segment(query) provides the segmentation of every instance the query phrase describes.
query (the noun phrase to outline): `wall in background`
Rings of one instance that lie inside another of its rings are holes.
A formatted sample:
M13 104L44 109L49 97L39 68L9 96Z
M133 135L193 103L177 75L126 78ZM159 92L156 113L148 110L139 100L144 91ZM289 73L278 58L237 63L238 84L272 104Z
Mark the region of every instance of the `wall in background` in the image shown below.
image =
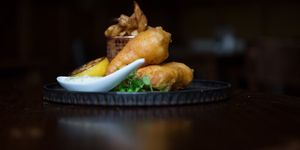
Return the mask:
M74 45L80 46L83 56L81 61L86 61L101 56L105 55L106 40L103 33L108 26L113 23L113 19L123 13L129 15L131 14L133 5L131 0L124 1L114 0L103 1L93 0L58 1L48 0L39 1L37 0L18 0L16 1L4 1L0 11L0 15L2 19L1 28L1 48L0 63L1 75L6 77L15 76L20 73L26 77L34 76L46 82L52 79L58 74L68 73L78 65L74 53ZM161 25L168 31L172 33L172 44L171 53L173 57L191 64L197 70L199 70L199 76L209 79L222 79L227 76L233 76L238 74L238 78L240 77L246 80L245 59L249 53L247 51L248 47L245 48L244 53L237 56L233 56L225 59L209 54L195 53L188 48L189 41L199 38L213 38L216 27L223 25L230 25L234 30L236 36L243 39L248 43L256 44L257 39L275 38L279 43L282 39L299 42L300 34L300 3L293 1L263 1L215 0L211 1L205 0L200 1L194 0L176 0L171 2L165 1L154 0L152 1L138 1L147 16L149 20L149 24L153 26ZM229 67L226 71L232 69L229 74L223 71L219 64L222 61L224 67ZM227 59L234 60L227 64ZM273 49L267 52L272 55ZM187 53L181 58L183 51ZM289 61L289 59L284 59L284 61ZM202 58L200 62L198 58Z

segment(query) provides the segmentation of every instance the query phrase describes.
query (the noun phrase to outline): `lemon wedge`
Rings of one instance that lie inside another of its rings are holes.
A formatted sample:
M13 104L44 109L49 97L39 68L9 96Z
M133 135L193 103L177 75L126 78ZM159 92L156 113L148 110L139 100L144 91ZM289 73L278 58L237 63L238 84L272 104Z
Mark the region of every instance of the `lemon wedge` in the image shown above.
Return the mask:
M106 73L107 68L109 64L109 62L107 58L106 57L102 57L97 59L96 59L89 62L83 65L77 69L72 72L71 75L74 76L78 77L83 76L104 76Z

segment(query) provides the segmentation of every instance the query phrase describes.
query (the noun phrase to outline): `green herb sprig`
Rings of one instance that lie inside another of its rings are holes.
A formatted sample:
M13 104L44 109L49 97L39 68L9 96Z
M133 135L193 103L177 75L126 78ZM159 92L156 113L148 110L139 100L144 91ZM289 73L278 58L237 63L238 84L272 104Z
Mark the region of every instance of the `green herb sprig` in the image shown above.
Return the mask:
M128 75L126 79L120 83L117 87L115 87L113 91L124 92L144 92L149 91L153 92L154 91L152 86L150 78L147 76L143 76L145 77L140 78L135 75L136 72L132 72L132 73Z

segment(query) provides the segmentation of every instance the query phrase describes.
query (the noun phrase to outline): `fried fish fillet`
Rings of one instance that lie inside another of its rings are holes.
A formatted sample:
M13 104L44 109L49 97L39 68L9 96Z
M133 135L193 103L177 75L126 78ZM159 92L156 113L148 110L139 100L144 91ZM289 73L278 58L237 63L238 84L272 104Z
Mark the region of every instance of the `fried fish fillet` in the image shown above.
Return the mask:
M174 83L176 82L178 74L176 70L166 67L159 65L151 65L138 69L138 71L136 73L137 76L141 78L145 76L148 76L154 89L163 90L169 91Z
M164 65L162 66L164 67L173 69L177 71L177 75L176 82L173 84L172 89L180 89L184 88L190 84L193 79L193 69L189 68L188 66L183 63L175 62L171 62Z
M139 34L134 38L127 43L124 47L112 60L108 67L107 74L110 74L126 65L127 65L138 59L143 58L145 59L145 63L144 66L149 65L153 65L162 63L168 56L169 55L168 50L169 45L171 37L171 34L165 31L160 27L155 27L157 28L151 28Z
M148 76L150 78L153 88L161 90L162 89L168 90L173 89L181 89L186 87L190 84L193 79L193 70L184 64L183 63L175 62L171 62L163 65L153 65L147 66L139 69L136 73L138 77Z

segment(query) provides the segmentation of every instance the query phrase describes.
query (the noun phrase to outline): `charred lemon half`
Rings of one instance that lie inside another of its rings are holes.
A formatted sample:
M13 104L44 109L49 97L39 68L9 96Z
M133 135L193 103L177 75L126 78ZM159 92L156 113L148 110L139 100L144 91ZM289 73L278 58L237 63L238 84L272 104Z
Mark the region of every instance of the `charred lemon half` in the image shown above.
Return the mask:
M89 62L83 65L77 69L72 72L71 75L74 76L104 76L106 73L107 68L109 64L109 62L107 58L106 57L102 57L97 59L96 59Z

